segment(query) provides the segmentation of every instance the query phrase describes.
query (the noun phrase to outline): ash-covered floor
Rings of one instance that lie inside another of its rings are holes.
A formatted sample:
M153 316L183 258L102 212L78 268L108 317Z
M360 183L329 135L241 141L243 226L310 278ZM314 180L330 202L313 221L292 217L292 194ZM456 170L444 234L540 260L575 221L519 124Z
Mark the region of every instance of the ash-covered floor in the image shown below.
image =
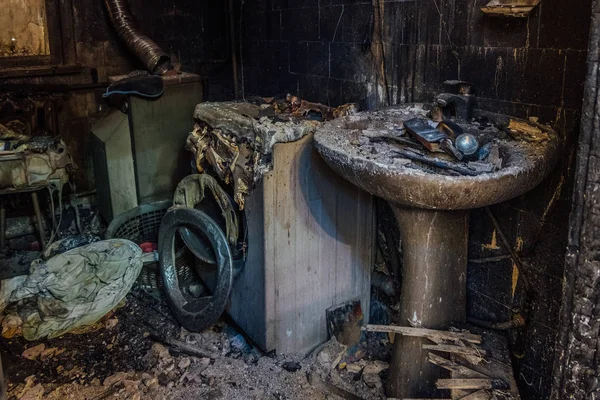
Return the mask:
M167 306L162 300L139 288L134 288L124 300L123 305L84 332L69 333L57 338L30 343L18 335L10 339L2 338L0 349L9 399L29 400L36 399L192 399L329 399L344 398L385 399L383 389L391 348L386 334L368 334L358 347L347 349L333 339L306 356L264 354L248 343L238 331L223 321L202 333L191 333L180 327L171 315ZM184 354L174 346L172 340L185 344ZM197 356L189 355L190 348Z

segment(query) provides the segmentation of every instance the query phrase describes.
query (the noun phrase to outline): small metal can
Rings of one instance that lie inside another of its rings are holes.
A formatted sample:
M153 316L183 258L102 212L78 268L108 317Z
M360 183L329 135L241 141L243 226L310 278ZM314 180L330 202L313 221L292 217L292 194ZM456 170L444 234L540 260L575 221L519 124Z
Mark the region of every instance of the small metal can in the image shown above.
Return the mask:
M473 135L469 133L463 133L457 137L455 141L455 145L456 149L463 153L465 155L471 155L478 151L479 145L477 138Z

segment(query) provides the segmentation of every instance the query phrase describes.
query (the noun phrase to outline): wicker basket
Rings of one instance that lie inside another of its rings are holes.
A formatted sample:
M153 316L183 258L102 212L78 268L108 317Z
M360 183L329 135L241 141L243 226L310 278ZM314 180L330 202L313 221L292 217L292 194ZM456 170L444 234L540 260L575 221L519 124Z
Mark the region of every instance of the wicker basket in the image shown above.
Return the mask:
M112 220L107 229L107 238L119 238L131 240L138 245L145 242L158 243L158 237L161 222L172 202L167 200L153 203L144 204L120 214ZM187 248L180 239L175 244L177 250L176 265L180 286L186 286L197 282L197 278L193 272L194 260L193 254ZM163 287L158 261L145 262L137 280L138 284L146 289L162 291Z

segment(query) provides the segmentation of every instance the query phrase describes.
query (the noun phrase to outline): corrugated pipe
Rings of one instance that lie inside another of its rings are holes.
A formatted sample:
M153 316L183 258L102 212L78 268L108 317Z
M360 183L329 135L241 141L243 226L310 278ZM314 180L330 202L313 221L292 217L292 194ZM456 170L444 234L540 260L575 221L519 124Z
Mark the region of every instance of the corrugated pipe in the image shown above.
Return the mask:
M148 37L140 32L136 25L134 24L132 16L126 0L105 0L105 4L107 8L110 18L119 36L136 56L143 62L150 73L157 75L162 75L171 68L170 57L153 41Z

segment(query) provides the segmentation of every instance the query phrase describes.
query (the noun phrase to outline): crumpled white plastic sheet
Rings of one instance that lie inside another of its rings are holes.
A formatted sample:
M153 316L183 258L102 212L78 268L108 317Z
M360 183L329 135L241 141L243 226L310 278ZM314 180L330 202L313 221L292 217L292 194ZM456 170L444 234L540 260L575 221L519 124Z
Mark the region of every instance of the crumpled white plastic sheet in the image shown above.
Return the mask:
M77 327L93 324L118 305L130 290L142 268L142 251L135 243L122 239L111 239L93 243L73 249L45 260L40 259L32 262L29 275L25 281L10 294L9 303L16 304L16 309L23 322L22 330L24 338L28 340L35 340L46 337L51 338L59 336Z

